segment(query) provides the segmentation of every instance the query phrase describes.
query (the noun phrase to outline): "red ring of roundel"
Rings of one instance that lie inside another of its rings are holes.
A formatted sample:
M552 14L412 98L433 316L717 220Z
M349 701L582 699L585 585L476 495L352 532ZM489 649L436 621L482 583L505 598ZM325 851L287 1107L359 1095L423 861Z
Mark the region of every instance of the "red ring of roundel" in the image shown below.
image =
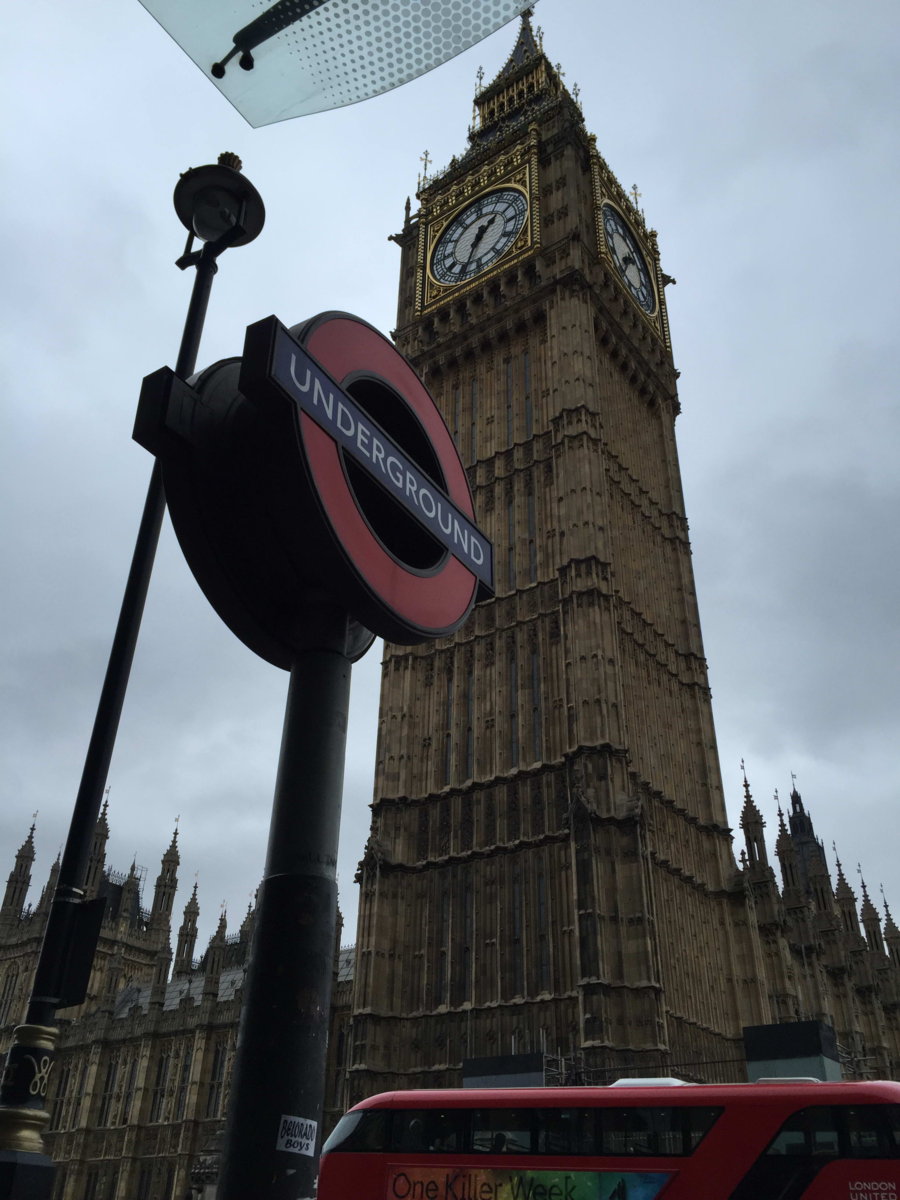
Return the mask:
M305 413L300 413L300 430L310 470L327 517L353 568L377 599L402 621L417 631L430 631L436 636L456 628L471 606L477 584L475 576L452 555L447 555L433 573L422 575L407 568L386 551L361 514L345 475L338 444ZM472 520L475 514L465 471L451 436L429 393L400 353L372 327L348 317L333 317L314 327L304 342L310 353L339 383L351 374L370 373L387 381L414 411L432 444L445 479L447 495Z

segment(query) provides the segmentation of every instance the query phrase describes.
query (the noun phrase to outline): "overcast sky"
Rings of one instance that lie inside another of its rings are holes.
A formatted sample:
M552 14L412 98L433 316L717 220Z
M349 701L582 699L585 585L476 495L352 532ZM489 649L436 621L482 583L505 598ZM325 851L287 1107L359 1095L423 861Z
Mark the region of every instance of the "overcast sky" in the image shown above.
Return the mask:
M594 0L542 0L535 13L549 55L578 87L588 127L624 186L638 185L649 225L658 230L664 269L678 281L667 293L682 407L678 435L729 816L740 818L742 757L773 842L777 826L775 788L787 804L792 772L833 864L832 841L858 893L857 862L876 902L880 885L900 920L897 852L900 722L897 339L900 28L894 0L681 0L645 0L639 7ZM3 347L0 398L0 686L0 885L37 810L34 901L66 834L152 461L130 438L141 377L175 359L192 278L173 266L185 240L170 199L179 172L234 150L266 201L267 223L257 242L224 255L214 286L199 365L240 353L245 325L273 313L289 325L324 309L348 309L387 332L394 326L399 249L386 238L399 229L427 149L437 168L464 149L478 67L491 79L513 48L515 24L418 82L354 107L252 131L135 0L73 4L34 0L8 9L4 31ZM146 867L145 904L176 821L180 816L181 882L175 922L197 877L204 945L224 903L235 931L262 873L287 678L239 644L210 611L165 525L110 778L110 865ZM348 941L356 925L354 872L368 830L379 669L377 649L355 667L339 878Z

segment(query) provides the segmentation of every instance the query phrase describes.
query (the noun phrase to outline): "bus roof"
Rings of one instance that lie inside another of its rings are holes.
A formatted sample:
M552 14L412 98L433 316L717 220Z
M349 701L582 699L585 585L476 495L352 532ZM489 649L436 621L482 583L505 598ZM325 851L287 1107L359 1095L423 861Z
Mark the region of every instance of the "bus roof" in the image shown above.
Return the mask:
M752 1106L773 1102L782 1103L787 1093L809 1104L900 1103L900 1083L893 1081L853 1081L821 1082L766 1079L757 1083L699 1084L683 1087L661 1085L657 1088L644 1082L629 1087L623 1080L614 1087L573 1086L558 1087L424 1089L386 1092L364 1099L354 1106L354 1110L373 1108L426 1108L527 1107L544 1108L580 1106L648 1106L656 1102L671 1106L686 1106L732 1104Z

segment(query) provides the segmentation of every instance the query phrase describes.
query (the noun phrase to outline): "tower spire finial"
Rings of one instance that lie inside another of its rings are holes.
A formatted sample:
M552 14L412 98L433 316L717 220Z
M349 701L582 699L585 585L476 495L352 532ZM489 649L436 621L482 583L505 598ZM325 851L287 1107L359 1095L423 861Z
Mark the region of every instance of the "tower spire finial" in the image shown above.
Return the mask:
M418 188L420 189L426 185L428 181L428 168L432 160L427 147L421 156L420 154L420 160L423 164L423 168L418 179Z

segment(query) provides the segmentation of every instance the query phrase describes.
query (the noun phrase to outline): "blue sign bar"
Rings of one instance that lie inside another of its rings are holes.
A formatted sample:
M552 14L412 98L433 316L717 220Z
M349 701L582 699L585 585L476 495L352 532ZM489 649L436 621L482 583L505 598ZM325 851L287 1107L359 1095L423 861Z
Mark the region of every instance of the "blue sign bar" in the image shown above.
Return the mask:
M393 440L328 374L285 330L278 329L272 354L271 377L289 397L323 429L443 546L489 588L493 588L492 546L490 542L438 486L415 465Z

